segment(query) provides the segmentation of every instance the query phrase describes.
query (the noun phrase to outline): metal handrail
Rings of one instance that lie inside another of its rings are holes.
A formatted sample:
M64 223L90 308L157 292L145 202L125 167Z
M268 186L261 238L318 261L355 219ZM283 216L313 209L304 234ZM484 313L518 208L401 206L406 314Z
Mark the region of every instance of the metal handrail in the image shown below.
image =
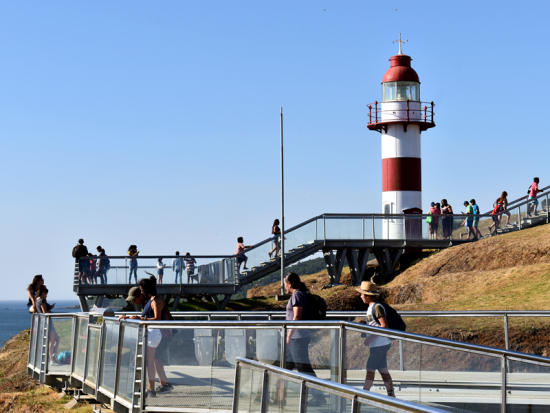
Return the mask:
M337 329L343 326L359 332L371 333L376 335L393 339L399 339L433 345L448 348L458 349L462 351L496 357L501 357L505 356L517 360L532 362L547 365L550 369L550 358L492 347L456 341L413 333L373 326L346 321L332 321L328 320L320 321L294 321L278 320L274 321L266 320L193 321L185 320L163 321L124 319L121 323L149 326L174 328L183 327L191 327L195 329L207 329L217 326L230 329L262 327L274 329L279 328L308 328L312 329L321 327ZM117 317L104 317L104 320L113 321L118 321Z
M530 196L526 195L524 196L519 198L515 200L508 203L508 207L507 210L510 209L509 207L523 200L525 200ZM550 189L550 184L549 186L543 187L540 192L545 191ZM536 198L538 198L537 196ZM490 214L490 211L489 212Z
M313 383L324 391L337 396L346 395L355 401L362 402L362 398L368 404L397 412L426 413L445 413L445 411L428 406L424 406L392 397L381 395L368 391L347 385L321 379L308 375L288 370L245 358L237 357L236 362L237 367L243 367L261 372L269 372L281 377L302 383ZM236 400L240 397L237 383L239 383L239 369L237 368L236 373L233 409L233 413L238 413ZM267 410L261 409L262 413Z

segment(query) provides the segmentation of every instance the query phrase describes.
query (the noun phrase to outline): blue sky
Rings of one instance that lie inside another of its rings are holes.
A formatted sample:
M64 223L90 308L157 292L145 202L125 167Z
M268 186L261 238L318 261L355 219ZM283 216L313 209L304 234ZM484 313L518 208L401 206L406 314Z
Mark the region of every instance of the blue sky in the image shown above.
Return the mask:
M247 244L267 238L272 220L280 215L279 184L279 109L283 104L285 116L286 222L289 227L322 212L381 212L381 167L380 134L368 131L368 103L381 99L381 79L398 47L391 42L401 33L409 41L404 47L421 79L421 100L436 102L436 128L422 134L423 198L425 206L446 196L457 211L464 199L476 198L484 211L504 189L512 199L523 196L534 175L540 176L543 187L550 182L546 172L548 87L543 79L548 69L547 2L500 2L237 1L129 1L28 1L0 2L0 181L2 189L0 255L6 297L24 299L26 286L35 273L45 274L52 299L73 298L71 249L81 236L90 248L101 244L110 256L124 254L130 244L138 244L142 254L172 254L177 249L199 254L232 254L237 236L244 236Z

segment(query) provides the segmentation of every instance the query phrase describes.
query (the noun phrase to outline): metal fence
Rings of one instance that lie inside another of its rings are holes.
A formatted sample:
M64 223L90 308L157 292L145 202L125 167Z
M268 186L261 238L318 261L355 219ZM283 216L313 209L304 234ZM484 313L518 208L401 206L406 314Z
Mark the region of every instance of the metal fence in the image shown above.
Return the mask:
M457 403L472 411L483 411L478 402L504 413L510 405L526 405L541 406L550 404L550 359L528 354L368 326L346 321L301 321L297 322L249 320L241 313L242 321L196 321L192 315L178 315L178 321L160 322L129 320L118 323L116 318L97 319L94 315L80 314L42 314L33 316L29 354L28 372L45 384L55 385L68 380L88 393L120 410L135 411L231 411L233 404L235 369L239 358L246 358L285 369L288 357L287 332L290 327L310 337L309 354L311 365L318 378L362 389L366 362L372 350L363 343L366 333L390 342L386 363L394 381L397 399L452 410ZM168 381L175 387L170 393L147 397L145 390L153 350L164 368ZM155 351L147 346L149 336L159 329L170 331L171 337L162 339ZM376 380L372 392L384 393L383 383ZM71 357L60 364L60 354L68 351ZM230 319L230 314L220 314Z

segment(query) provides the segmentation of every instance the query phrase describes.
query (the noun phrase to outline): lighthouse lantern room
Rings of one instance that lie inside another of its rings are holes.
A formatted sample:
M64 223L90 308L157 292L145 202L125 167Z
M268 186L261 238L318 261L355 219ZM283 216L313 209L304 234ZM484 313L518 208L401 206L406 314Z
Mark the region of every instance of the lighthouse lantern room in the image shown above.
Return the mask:
M403 42L400 35L399 46L399 54L390 58L390 67L386 72L382 81L382 89L383 101L369 104L369 120L368 129L380 132L382 136L382 207L384 214L399 214L406 213L411 209L422 209L421 180L421 132L435 126L433 115L434 103L420 102L420 81L417 73L411 66L411 57L403 54L400 47ZM384 227L385 238L402 238L404 234L404 223L394 221L392 225L388 223Z

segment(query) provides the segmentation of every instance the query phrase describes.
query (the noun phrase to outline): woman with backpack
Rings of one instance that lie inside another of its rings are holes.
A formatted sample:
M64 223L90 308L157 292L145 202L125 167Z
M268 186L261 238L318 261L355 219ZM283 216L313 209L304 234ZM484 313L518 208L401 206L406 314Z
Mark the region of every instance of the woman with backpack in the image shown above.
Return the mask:
M147 397L156 397L157 393L161 394L170 393L174 387L167 379L162 361L156 357L156 351L163 337L163 333L161 329L148 327L147 330L148 334L147 341L147 368L148 382ZM153 276L147 279L140 279L139 286L147 301L141 316L120 316L119 320L129 319L150 320L158 321L163 320L170 320L171 316L163 299L157 295L156 284L156 278ZM155 389L155 371L158 375L161 385Z
M309 355L310 333L308 329L304 329L288 328L286 340L287 350L287 369L292 370L296 368L298 372L317 377L310 363ZM295 321L307 319L307 288L303 282L301 282L299 275L291 271L285 276L284 285L287 294L292 295L286 307L286 321ZM322 406L326 405L326 400L322 392L318 391L312 391L313 399L308 402L308 406Z
M366 367L366 376L364 386L365 390L369 391L372 386L374 380L376 369L380 373L384 382L388 396L395 397L392 379L387 366L387 354L391 346L391 340L387 337L370 334L364 341L364 346L369 346L370 352ZM360 287L355 290L360 293L362 301L369 306L367 311L366 324L377 327L389 328L388 318L384 307L377 300L381 293L376 284L368 281L363 281Z
M496 234L499 227L499 217L501 216L500 211L501 213L501 207L502 203L501 198L498 198L495 202L493 212L492 210L491 215L493 222L488 228L489 232L489 234L493 233L492 229L494 226L494 233Z

